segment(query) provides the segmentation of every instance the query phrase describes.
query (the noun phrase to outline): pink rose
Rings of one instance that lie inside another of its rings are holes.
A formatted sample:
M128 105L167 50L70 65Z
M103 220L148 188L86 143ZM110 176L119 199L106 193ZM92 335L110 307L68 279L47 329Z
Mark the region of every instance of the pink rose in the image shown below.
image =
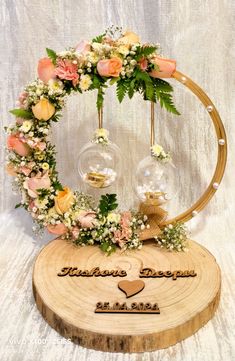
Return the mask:
M120 223L124 226L129 226L130 224L131 219L132 215L131 217L131 213L130 211L126 211L124 212L123 212L121 216L121 220Z
M45 142L41 142L39 138L34 138L34 142L32 146L32 147L40 150L41 152L45 150L46 146L46 143Z
M36 207L35 204L34 200L30 200L28 208L30 211L34 210L32 209Z
M19 171L25 175L26 176L30 176L28 175L32 172L34 165L35 167L35 162L30 162L26 165L28 166L21 166L19 169Z
M79 212L78 220L83 228L91 228L95 226L96 220L96 213L93 211L87 211L83 210Z
M16 119L16 123L19 125L22 125L25 120L25 119L17 117Z
M55 70L55 74L61 79L71 80L74 86L76 86L78 82L79 77L78 70L78 66L77 64L73 64L71 60L64 59L66 60L59 59L57 63L57 66Z
M40 59L38 65L38 75L39 79L43 81L44 83L48 83L49 80L53 78L55 78L55 66L52 62L50 58L45 57L45 58Z
M114 233L114 237L115 241L121 248L125 246L126 243L130 238L132 234L132 231L130 226L131 218L132 217L131 212L127 211L122 213L120 222L121 228L121 229L116 230Z
M14 134L10 135L9 135L7 139L7 148L10 150L12 150L19 155L23 157L24 155L24 157L28 156L31 152L31 151L30 147L19 138L19 134Z
M25 176L29 176L29 175L31 172L33 170L25 166L21 166L20 168L20 172L24 174Z
M27 189L29 196L33 198L37 198L38 195L37 190L40 189L49 189L51 185L50 179L48 175L48 172L43 175L42 176L41 172L38 172L38 174L36 176L26 179L23 185L25 189Z
M146 70L148 66L148 62L146 58L143 57L143 59L142 57L138 63L141 70L144 71Z
M159 69L160 70L153 70L148 74L151 76L155 78L170 78L175 71L176 69L176 62L175 60L167 59L156 56L152 61L154 64L158 65Z
M100 60L97 65L97 70L99 74L99 75L107 77L111 76L112 77L118 77L121 71L122 67L122 62L120 58L116 57L109 59Z
M62 235L66 233L67 231L67 227L62 223L54 225L47 225L47 228L48 232L56 235Z
M26 91L22 91L24 92L21 92L16 103L16 105L20 107L21 108L26 109L28 105L27 99L28 97L28 93Z
M73 240L74 239L77 239L79 235L80 231L81 230L77 227L73 227L71 231L72 235Z
M91 50L91 46L90 45L86 40L83 40L79 42L75 48L76 52L80 54L84 55Z

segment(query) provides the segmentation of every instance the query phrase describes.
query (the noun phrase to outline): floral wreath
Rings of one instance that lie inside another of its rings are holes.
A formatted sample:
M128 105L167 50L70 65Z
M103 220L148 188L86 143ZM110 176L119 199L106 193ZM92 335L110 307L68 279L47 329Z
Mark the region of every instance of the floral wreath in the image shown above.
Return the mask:
M95 206L92 197L77 191L73 191L60 183L56 169L55 148L47 138L48 132L52 122L58 122L61 116L60 112L64 106L66 96L73 92L81 93L92 90L97 90L97 109L101 109L103 105L105 89L111 85L116 84L116 94L120 103L127 94L131 99L136 92L141 93L144 99L154 102L158 101L166 110L175 114L179 114L172 100L172 86L161 78L169 78L175 70L176 65L174 60L161 58L159 44L141 44L138 36L129 30L123 33L121 29L113 27L89 42L83 40L75 47L59 53L46 48L48 57L41 59L38 64L38 78L27 85L19 96L17 103L18 108L10 111L16 118L15 124L5 128L8 134L7 143L8 155L7 172L14 177L14 187L20 190L22 200L15 208L22 207L29 211L35 223L33 228L37 233L46 228L49 232L68 239L72 239L75 244L82 245L91 245L98 243L103 251L109 254L119 246L124 249L142 248L141 234L143 230L150 228L147 215L140 212L132 211L121 212L117 210L117 199L115 194L102 195L99 204ZM185 249L187 234L184 224L177 223L165 227L156 238L157 242L163 247L180 251ZM168 161L170 157L159 144L151 147L153 157L161 161ZM102 129L96 132L95 141L105 143L108 135Z

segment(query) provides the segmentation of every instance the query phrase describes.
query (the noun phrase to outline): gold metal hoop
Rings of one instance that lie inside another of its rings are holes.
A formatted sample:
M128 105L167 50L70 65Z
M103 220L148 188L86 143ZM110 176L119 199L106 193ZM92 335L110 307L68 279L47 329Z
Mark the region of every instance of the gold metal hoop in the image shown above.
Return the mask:
M222 122L218 112L214 105L210 99L201 88L188 77L184 74L178 71L175 71L172 76L174 78L185 86L193 92L203 104L206 108L213 122L216 133L218 143L218 147L217 162L215 171L211 181L207 189L202 195L189 209L177 216L171 219L165 221L160 225L161 227L174 222L178 221L185 222L189 220L193 217L197 215L208 203L215 193L218 188L223 177L224 172L226 164L227 156L227 143L225 130Z

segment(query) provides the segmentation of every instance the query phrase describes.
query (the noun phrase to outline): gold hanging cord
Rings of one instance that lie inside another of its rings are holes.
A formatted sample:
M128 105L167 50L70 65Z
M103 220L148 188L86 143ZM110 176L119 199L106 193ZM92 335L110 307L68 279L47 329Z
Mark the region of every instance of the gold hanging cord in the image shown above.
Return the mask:
M155 140L155 116L154 109L155 111L154 103L155 102L151 101L151 123L150 138L150 142L151 148L154 144Z
M98 117L99 129L103 128L103 107L101 107L98 111Z

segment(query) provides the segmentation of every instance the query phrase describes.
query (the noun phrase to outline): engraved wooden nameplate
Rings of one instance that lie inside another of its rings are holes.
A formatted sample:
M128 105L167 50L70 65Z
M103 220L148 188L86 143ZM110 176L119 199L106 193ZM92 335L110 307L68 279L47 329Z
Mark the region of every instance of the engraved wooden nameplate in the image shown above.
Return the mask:
M36 260L33 275L33 287L36 303L45 320L63 336L85 347L104 351L117 352L137 352L150 351L168 347L190 336L203 326L206 322L212 318L219 302L221 277L219 268L215 259L209 251L195 242L190 241L189 252L185 253L171 253L158 247L155 243L147 241L141 250L122 253L120 250L108 257L97 247L91 246L76 248L72 243L60 239L56 239L48 244L39 254Z

